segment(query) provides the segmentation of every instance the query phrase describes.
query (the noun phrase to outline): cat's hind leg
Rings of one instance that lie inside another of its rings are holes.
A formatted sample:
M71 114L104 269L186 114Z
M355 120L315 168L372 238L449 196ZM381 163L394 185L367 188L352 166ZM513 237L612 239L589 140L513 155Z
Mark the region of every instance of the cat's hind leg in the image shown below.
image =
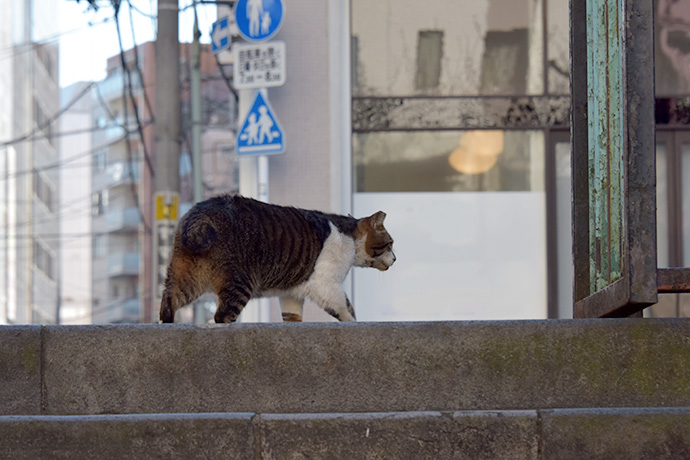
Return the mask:
M239 315L251 297L251 292L249 288L241 284L229 284L219 290L218 294L218 307L214 316L215 323L231 323L236 321Z
M176 286L172 286L168 287L166 282L166 287L162 295L159 315L161 323L173 323L175 314L179 309L191 303L202 294L196 290L181 289Z
M177 263L174 259L168 269L164 290L162 294L159 315L160 321L164 323L173 323L176 311L185 306L191 303L201 295L204 290L197 278L181 275L179 274L186 272L179 268Z
M282 320L285 322L301 322L302 320L303 307L304 299L299 299L289 296L280 297L280 303L282 315Z

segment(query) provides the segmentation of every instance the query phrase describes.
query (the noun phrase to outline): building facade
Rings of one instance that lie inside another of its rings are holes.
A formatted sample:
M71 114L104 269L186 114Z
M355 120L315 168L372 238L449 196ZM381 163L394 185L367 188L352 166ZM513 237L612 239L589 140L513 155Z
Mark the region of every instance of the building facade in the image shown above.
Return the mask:
M142 168L147 166L144 142L151 137L151 113L143 98L144 88L141 77L134 69L137 61L146 62L151 60L147 53L151 49L139 49L136 56L130 52L125 58L130 68L123 70L119 57L108 59L107 78L96 86L96 95L92 111L92 119L96 129L92 135L91 193L92 265L91 271L92 319L93 323L130 323L139 321L140 309L140 272L143 268L141 253L142 239L145 235L143 224L145 203L142 202ZM142 130L137 124L134 110L138 110Z
M270 202L364 216L381 209L388 213L386 225L396 241L397 264L386 273L356 268L348 284L359 320L432 320L572 318L572 287L569 116L569 21L567 0L433 0L428 2L347 0L294 0L287 2L285 23L274 39L287 42L287 84L268 90L268 96L286 134L287 153L269 158ZM690 164L686 159L688 114L687 57L690 53L690 2L658 0L656 6L657 139L660 266L690 265L690 206L687 198ZM686 295L665 295L648 315L681 316L689 314ZM256 159L241 158L241 193L257 196ZM316 307L306 305L305 319L325 319ZM271 318L278 320L277 305L273 301ZM219 17L231 13L219 6Z
M60 218L60 255L59 259L60 281L60 324L87 324L91 322L91 174L93 135L95 128L92 112L95 101L96 88L92 82L77 82L61 90L61 107L67 107L58 120L60 136L59 200Z
M2 52L0 59L0 203L0 323L57 323L59 315L59 238L58 231L59 211L58 207L59 189L56 165L59 159L55 117L59 107L58 70L58 48L56 42L46 39L56 33L56 5L50 0L26 0L18 1L2 0L0 4L0 48Z

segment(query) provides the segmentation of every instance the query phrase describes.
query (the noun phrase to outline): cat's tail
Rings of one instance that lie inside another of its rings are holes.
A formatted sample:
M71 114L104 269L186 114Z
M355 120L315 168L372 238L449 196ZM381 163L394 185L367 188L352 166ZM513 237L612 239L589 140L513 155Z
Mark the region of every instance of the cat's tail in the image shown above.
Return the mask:
M181 224L180 242L184 248L193 254L197 255L205 253L213 246L217 239L218 234L209 216L201 213L196 215L188 215Z

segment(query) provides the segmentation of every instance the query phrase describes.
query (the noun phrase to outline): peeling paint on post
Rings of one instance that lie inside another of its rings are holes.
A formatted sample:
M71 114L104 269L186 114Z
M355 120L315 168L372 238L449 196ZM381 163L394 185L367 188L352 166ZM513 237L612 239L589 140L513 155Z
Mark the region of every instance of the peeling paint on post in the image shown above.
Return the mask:
M590 169L589 205L593 212L590 222L589 244L590 250L590 288L590 294L604 288L621 277L622 242L621 237L624 231L622 200L624 189L622 173L624 156L624 135L623 128L624 108L622 94L624 90L622 52L623 35L621 15L622 11L617 1L597 0L587 0L587 45L588 131L589 149L588 153Z
M571 128L573 183L573 255L575 268L574 317L628 316L655 302L657 298L656 275L655 152L654 122L653 4L645 0L571 0Z

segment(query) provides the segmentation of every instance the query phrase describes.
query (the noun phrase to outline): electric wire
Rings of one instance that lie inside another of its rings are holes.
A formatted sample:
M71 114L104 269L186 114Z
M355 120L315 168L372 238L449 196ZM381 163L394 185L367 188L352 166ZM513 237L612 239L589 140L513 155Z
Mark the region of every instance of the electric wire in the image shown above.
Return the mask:
M44 122L37 125L34 129L27 133L11 140L0 142L0 147L5 147L25 141L30 140L38 133L43 131L47 128L73 106L86 94L87 94L96 83L95 82L91 82L76 95L69 103L47 118Z
M154 169L146 150L142 124L138 112L138 105L134 96L132 81L132 76L126 62L125 53L122 42L122 37L119 19L119 12L120 0L113 0L114 14L118 40L118 44L120 48L120 60L123 71L123 88L122 92L123 106L123 114L124 120L128 120L128 110L127 95L129 95L133 108L135 118L144 152L144 157L150 171L151 176L154 177ZM136 204L142 222L147 233L151 234L152 230L141 207L139 195L136 186L136 182L133 171L130 167L128 171L132 180L131 185L132 196ZM128 160L133 162L133 155L128 133L125 144ZM142 91L145 91L141 80ZM134 64L138 67L138 61ZM133 47L136 48L136 42Z

